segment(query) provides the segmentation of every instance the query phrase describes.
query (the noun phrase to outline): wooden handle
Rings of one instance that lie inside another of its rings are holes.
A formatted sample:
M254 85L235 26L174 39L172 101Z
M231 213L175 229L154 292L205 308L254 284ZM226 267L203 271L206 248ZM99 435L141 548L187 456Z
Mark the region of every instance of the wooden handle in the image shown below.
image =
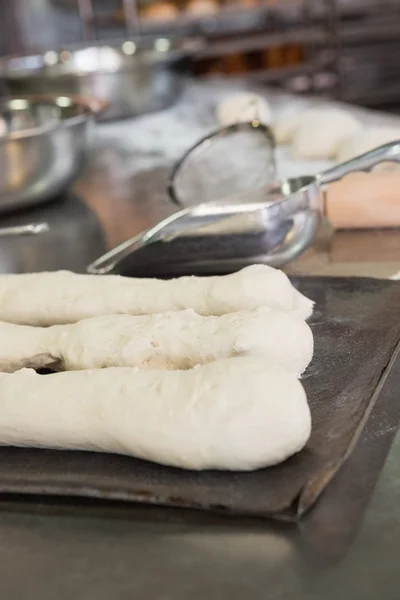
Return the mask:
M400 172L376 172L372 173L352 173L337 182L330 184L326 192L326 216L335 229L363 229L400 227Z

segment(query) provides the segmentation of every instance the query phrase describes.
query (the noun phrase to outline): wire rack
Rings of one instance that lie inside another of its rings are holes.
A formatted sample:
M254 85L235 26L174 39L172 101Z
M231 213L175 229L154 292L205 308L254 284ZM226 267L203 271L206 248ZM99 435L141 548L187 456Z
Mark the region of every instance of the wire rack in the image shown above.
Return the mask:
M77 0L77 7L82 25L83 38L86 40L94 40L97 38L96 15L95 11L94 0ZM138 10L138 5L136 0L121 0L122 17L126 30L127 37L135 36L140 34L140 22Z
M183 36L197 35L207 38L207 44L197 57L197 73L202 74L216 73L244 74L259 83L280 84L299 92L316 92L329 90L329 94L337 96L340 92L339 55L339 38L338 34L339 16L336 0L281 0L258 5L245 9L225 1L217 15L197 16L181 14L172 22L162 25L140 18L137 0L121 0L120 19L125 25L125 35L129 37L155 32ZM101 26L107 23L107 15L103 12L101 16L96 15L96 0L76 0L82 26L83 38L88 41L98 39L101 32Z
M188 14L184 9L190 0L172 0L182 9L174 19L164 20L145 18L143 9L162 0L40 0L41 4L60 8L64 18L73 14L77 22L77 37L62 38L62 25L50 41L45 42L46 34L53 24L40 26L49 11L44 11L38 18L42 48L71 42L104 40L108 37L126 38L143 35L171 35L180 37L201 36L207 41L197 58L195 68L198 75L221 73L243 75L259 83L282 86L292 91L310 93L319 93L366 105L379 106L386 103L400 104L400 72L397 66L400 47L400 0L267 0L250 6L238 5L238 0L219 0L220 6L218 13L211 15ZM0 0L0 45L3 40L2 54L30 50L24 42L33 28L30 11L33 4L31 0ZM17 29L24 20L26 25L25 34Z

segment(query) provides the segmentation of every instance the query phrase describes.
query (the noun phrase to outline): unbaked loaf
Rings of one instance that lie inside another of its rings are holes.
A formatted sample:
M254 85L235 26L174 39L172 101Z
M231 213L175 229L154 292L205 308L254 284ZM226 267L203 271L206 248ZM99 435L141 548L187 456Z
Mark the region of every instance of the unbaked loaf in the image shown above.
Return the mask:
M311 418L305 392L295 375L262 359L244 357L215 362L186 371L139 371L129 368L118 368L60 373L43 376L30 369L24 369L12 374L0 374L0 444L20 446L97 451L124 454L169 466L195 470L210 469L248 471L278 464L302 449L310 436Z
M281 271L265 265L253 265L229 275L206 277L182 277L169 280L132 278L113 275L83 275L65 271L9 275L0 275L0 321L37 326L73 323L89 317L111 314L125 314L140 315L176 311L191 308L200 315L219 315L264 307L292 312L307 319L312 311L313 303L294 288L287 276Z
M321 108L312 109L305 115L301 119L294 133L292 141L292 153L295 158L300 159L330 159L336 157L340 144L356 132L361 131L361 124L358 119L344 110L336 108Z
M342 142L339 147L336 157L338 162L344 162L361 155L383 145L400 139L400 128L384 127L373 127L356 133ZM376 166L373 170L380 171L388 171L399 170L399 164L394 162L382 163Z
M291 144L292 155L297 159L328 159L335 158L340 144L356 132L361 130L361 122L347 111L339 108L331 108L325 105L321 105L282 115L274 125L274 134L278 144Z
M120 366L129 366L141 369L187 369L196 365L236 356L250 356L261 357L298 375L304 371L313 356L313 336L310 328L302 318L292 313L261 308L252 311L205 317L197 315L191 308L183 311L142 316L120 315L106 315L83 320L71 325L62 325L44 328L4 323L0 323L0 371L12 372L24 367L39 369L46 367L56 370L74 370Z
M268 101L259 95L254 93L241 93L229 97L221 101L217 108L217 119L220 126L228 126L236 123L258 121L269 126L272 120L272 113Z

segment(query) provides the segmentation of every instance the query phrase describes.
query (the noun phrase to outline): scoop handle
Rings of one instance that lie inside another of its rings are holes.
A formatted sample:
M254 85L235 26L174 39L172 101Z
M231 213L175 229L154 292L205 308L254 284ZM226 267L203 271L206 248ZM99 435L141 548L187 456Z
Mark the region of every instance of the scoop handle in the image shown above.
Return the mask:
M381 162L400 162L400 140L383 145L366 153L336 166L321 173L316 177L322 186L339 180L349 173L359 171L369 171Z
M326 191L325 214L334 229L371 229L400 227L400 172L394 172L387 173L383 172L377 173L353 173L336 182L329 185Z

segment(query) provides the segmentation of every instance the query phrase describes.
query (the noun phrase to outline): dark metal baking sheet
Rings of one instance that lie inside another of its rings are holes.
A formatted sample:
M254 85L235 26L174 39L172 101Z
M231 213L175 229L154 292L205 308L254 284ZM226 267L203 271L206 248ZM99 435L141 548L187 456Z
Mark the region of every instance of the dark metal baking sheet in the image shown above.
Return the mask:
M334 563L343 558L355 542L359 530L362 524L364 515L396 435L400 421L400 404L399 400L400 382L400 347L398 346L393 358L380 394L375 403L354 450L349 458L341 467L331 483L323 492L320 498L313 508L299 523L304 551L311 551L314 559L321 563L321 558L326 565Z
M192 507L279 518L295 519L311 507L324 488L352 451L372 408L385 386L389 364L400 339L400 283L367 279L303 278L295 281L298 288L317 302L311 323L315 338L315 357L304 378L313 420L313 433L304 451L279 466L252 473L190 472L160 466L122 456L88 453L9 448L0 448L0 493L44 494L93 497Z

